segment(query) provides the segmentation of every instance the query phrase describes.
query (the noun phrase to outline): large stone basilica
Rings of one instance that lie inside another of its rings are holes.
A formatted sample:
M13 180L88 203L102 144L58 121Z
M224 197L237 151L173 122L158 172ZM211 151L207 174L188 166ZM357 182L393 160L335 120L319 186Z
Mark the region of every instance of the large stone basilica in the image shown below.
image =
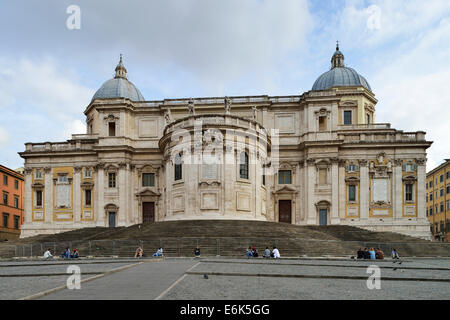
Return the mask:
M426 150L432 143L425 140L425 131L405 132L392 128L386 123L375 123L375 96L368 82L353 69L344 65L344 55L337 49L331 60L331 68L316 80L311 90L300 95L284 96L251 96L168 99L160 101L146 101L140 92L127 78L127 71L121 59L115 70L115 77L103 83L85 110L87 134L75 134L67 142L26 143L26 151L19 153L25 160L25 222L22 228L22 237L96 226L126 226L147 222L190 219L239 219L272 221L303 225L350 225L377 231L391 231L429 239L431 234L425 207Z

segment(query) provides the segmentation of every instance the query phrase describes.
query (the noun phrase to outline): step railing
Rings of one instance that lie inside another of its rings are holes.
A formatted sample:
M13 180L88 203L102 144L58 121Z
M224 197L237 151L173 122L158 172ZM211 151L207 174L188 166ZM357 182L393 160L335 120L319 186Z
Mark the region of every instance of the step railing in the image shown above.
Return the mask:
M93 240L46 242L17 245L0 245L0 258L25 257L41 257L48 248L54 256L59 256L68 248L72 251L76 248L80 256L110 256L133 257L138 246L142 247L146 256L150 256L162 246L165 257L181 257L192 256L196 245L200 247L202 256L244 256L247 248L254 245L262 255L266 247L272 250L275 245L283 256L287 257L316 256L355 256L358 248L380 248L388 258L391 253L392 249L396 249L401 256L440 257L450 257L450 243L418 242L397 242L317 240L293 238L156 238L143 240Z

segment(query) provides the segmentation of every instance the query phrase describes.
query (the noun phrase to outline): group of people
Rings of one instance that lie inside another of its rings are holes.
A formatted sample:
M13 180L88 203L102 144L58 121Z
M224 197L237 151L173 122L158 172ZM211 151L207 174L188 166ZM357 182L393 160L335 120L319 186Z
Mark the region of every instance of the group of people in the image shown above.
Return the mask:
M367 248L366 247L363 251L360 247L359 250L357 252L357 259L384 259L384 255L383 251L379 248L373 249L375 248L370 248L370 250Z
M370 250L366 247L363 251L360 247L357 253L357 259L384 259L384 255L383 251L379 248L373 249L375 248L370 248ZM400 259L399 255L396 249L394 248L393 248L391 253L392 259Z
M272 252L269 248L270 247L266 247L266 248L263 255L264 258L281 258L280 253L277 247L273 247L273 248ZM250 246L246 251L246 257L249 258L254 258L259 256L257 249L256 250L255 246Z
M135 254L135 258L140 258L145 257L143 249L140 245L136 250ZM158 257L163 256L163 249L161 246L153 255L153 257Z
M68 247L61 253L60 257L63 259L74 259L79 258L79 254L76 248L72 252L71 251ZM44 253L44 259L46 260L53 259L53 255L51 254L51 250L49 247Z

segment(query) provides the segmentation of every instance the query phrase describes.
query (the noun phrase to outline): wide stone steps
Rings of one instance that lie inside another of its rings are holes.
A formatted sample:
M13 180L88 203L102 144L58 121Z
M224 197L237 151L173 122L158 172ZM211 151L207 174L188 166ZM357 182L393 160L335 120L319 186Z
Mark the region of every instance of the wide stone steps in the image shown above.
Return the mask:
M116 256L133 257L137 246L142 245L146 255L151 256L159 247L163 247L165 256L193 256L194 248L199 245L203 256L244 256L247 247L254 245L261 255L266 247L278 246L282 256L347 256L354 255L359 247L380 247L388 257L394 247L404 256L450 256L450 246L388 232L379 233L348 226L298 226L289 224L257 221L203 220L193 220L189 221L172 221L146 224L117 228L88 228L52 235L44 235L18 240L7 247L0 245L0 257L40 255L48 248L58 256L67 247L78 250L82 256Z

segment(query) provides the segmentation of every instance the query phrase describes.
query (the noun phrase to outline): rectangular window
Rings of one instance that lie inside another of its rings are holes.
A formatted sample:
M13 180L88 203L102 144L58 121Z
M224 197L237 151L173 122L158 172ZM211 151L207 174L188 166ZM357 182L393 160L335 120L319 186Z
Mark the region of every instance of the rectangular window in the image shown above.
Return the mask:
M116 175L117 174L109 172L111 173L108 173L108 187L111 188L115 188L116 186Z
M154 187L155 185L155 174L153 173L143 173L142 176L142 186L145 187Z
M348 202L355 202L356 200L356 185L349 185L348 188L349 196L348 200L350 201Z
M281 184L291 184L291 170L279 170L278 175L279 180L278 183Z
M14 187L17 191L19 187L19 183L18 180L15 180L14 183Z
M4 205L8 205L8 194L7 193L3 193L3 203Z
M432 201L433 199L433 193L430 193L430 195L429 200Z
M406 184L405 187L406 194L405 199L407 201L413 201L413 184Z
M440 182L443 182L444 178L443 174L441 175L440 176Z
M426 195L426 202L428 202L428 195Z
M41 170L36 170L35 173L35 179L42 179L42 174Z
M433 214L433 209L434 208L430 207L429 212L430 216L434 215Z
M440 189L440 195L441 197L444 196L444 189L442 189L444 188Z
M84 172L84 177L87 178L91 178L92 176L92 172L91 170L86 168Z
M66 175L58 175L58 183L67 183L68 181L68 176Z
M8 185L8 177L5 173L3 176L3 183L4 185Z
M327 127L326 129L326 117L324 116L320 116L319 119L319 131L321 132L326 131Z
M109 122L109 136L111 137L116 135L116 126L115 122Z
M20 216L14 215L14 229L19 229Z
M3 213L3 226L4 228L8 228L8 226L9 214L5 213Z
M450 194L450 185L446 187L446 193L449 194Z
M86 189L85 192L85 205L87 206L91 206L91 197L92 193L90 189Z
M441 203L440 206L440 212L444 212L444 203Z
M432 180L428 183L430 184L430 189L433 185L433 181Z
M447 206L447 210L450 210L450 200L446 202Z
M403 167L403 171L412 172L417 170L417 165L412 163L407 163L409 164L404 164Z
M427 207L426 211L426 215L428 218L429 211Z
M15 208L19 208L19 197L18 196L14 196L14 206Z
M449 179L450 177L450 171L446 172L446 179Z
M352 111L344 111L344 125L351 125L352 123Z
M262 170L263 171L262 178L262 184L265 185L266 185L266 180L265 167L263 167Z
M369 124L370 124L370 114L366 114L366 123Z
M350 172L355 172L359 171L359 166L355 164L351 163L353 164L349 164L347 167L347 171Z
M327 184L327 169L319 169L319 183L320 185L324 185Z
M36 206L38 207L42 207L42 192L41 190L37 190L36 193Z

